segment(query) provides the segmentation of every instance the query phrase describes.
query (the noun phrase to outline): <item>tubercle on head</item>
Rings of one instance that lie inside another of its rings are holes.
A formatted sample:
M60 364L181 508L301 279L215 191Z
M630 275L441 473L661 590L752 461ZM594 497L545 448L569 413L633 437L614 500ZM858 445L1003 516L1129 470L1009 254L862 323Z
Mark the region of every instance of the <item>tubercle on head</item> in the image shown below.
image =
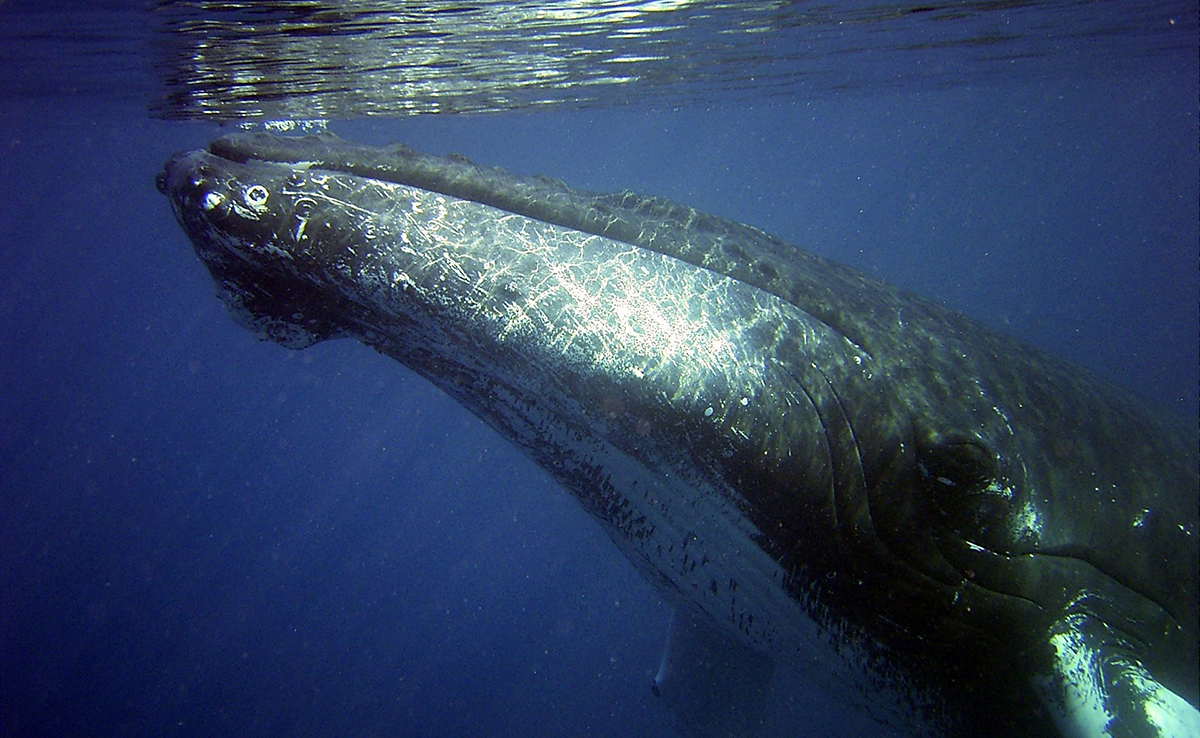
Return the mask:
M231 214L246 220L258 221L267 212L270 193L266 186L256 183L243 184L231 181L227 186L210 183L204 190L199 202L200 208L210 217L221 219Z

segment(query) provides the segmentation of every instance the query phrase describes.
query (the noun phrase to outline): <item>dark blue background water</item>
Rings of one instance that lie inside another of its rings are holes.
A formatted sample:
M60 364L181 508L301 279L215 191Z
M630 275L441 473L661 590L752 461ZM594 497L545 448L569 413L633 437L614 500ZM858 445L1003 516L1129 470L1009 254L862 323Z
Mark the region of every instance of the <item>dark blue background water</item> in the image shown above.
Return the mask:
M216 127L149 121L142 100L126 104L83 96L4 100L0 112L0 729L4 736L590 736L673 735L668 716L649 691L667 625L668 609L565 494L485 427L400 366L348 341L292 352L261 342L231 322L152 180L169 153L206 144ZM1198 144L1195 65L1159 65L1139 77L1060 81L747 107L425 119L334 126L345 138L412 145L601 190L628 188L670 197L751 224L943 302L1080 364L1194 423L1197 416ZM813 734L875 734L873 727L800 685L774 725L802 725Z

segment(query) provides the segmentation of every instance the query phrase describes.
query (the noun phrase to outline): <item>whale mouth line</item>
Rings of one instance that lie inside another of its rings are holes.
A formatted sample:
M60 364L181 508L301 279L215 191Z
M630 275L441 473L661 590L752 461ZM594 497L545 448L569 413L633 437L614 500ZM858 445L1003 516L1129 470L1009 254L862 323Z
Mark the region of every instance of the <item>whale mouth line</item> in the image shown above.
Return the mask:
M260 162L327 171L412 187L484 205L546 223L616 241L667 256L759 288L804 310L839 332L859 348L865 343L848 325L839 325L836 311L817 316L796 298L803 293L792 282L798 272L784 265L804 258L813 269L812 283L819 283L827 269L840 279L850 271L830 261L808 255L754 227L712 216L668 199L625 191L606 194L569 188L563 181L545 176L513 174L499 167L483 167L459 155L439 156L419 152L399 143L380 148L356 145L329 134L285 137L264 133L235 132L213 140L207 149L211 154L236 163Z
M498 168L485 168L456 155L442 157L419 152L401 144L378 148L365 147L347 142L331 134L284 137L269 134L239 132L220 137L210 143L208 151L213 155L235 163L259 162L284 165L297 169L328 171L413 187L486 205L539 220L637 245L635 241L617 237L611 233L612 223L586 214L593 210L596 197L593 193L573 191L560 181L544 177L515 175Z

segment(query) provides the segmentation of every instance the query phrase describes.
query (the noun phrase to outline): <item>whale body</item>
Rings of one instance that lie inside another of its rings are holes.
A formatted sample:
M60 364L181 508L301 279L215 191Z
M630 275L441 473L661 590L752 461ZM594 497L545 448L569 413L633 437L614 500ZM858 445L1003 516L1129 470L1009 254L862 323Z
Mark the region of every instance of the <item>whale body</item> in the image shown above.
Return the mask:
M436 384L522 449L571 492L675 608L667 651L653 689L675 712L681 732L690 736L754 736L775 667L801 670L827 690L903 733L934 736L1200 736L1198 653L1198 456L1196 431L1146 409L1129 393L916 295L900 291L747 227L653 196L575 192L557 180L520 176L406 149L361 147L327 135L296 138L238 132L170 159L157 181L235 319L264 338L296 350L325 339L352 337L401 362Z

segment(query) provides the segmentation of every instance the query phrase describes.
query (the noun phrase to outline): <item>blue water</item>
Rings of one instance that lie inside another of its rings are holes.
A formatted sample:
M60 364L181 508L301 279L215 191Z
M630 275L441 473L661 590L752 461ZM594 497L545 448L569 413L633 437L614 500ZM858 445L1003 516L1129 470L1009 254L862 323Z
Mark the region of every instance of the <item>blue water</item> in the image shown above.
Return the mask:
M260 342L230 321L153 180L172 151L203 146L219 129L211 124L152 121L145 100L81 94L3 99L0 112L0 730L3 736L673 736L670 718L648 689L666 632L668 608L570 499L501 439L406 369L351 341L328 343L297 353ZM750 224L935 299L1075 363L1192 422L1197 418L1200 203L1196 65L1157 61L1143 74L736 105L714 102L673 111L633 109L334 123L345 139L401 142L435 153L456 152L521 173L545 173L590 190L628 189L662 195ZM800 684L788 706L772 708L775 734L799 723L813 735L877 735L873 726Z

